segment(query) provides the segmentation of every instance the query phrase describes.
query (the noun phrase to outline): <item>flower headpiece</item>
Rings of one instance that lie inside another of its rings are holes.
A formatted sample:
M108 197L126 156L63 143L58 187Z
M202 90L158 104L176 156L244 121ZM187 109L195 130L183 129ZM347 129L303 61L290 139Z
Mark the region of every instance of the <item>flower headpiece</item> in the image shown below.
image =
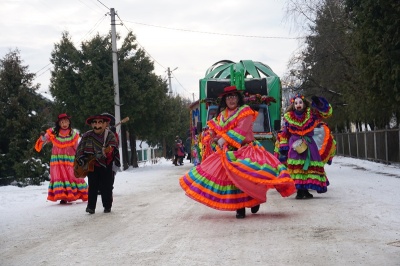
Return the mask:
M303 95L299 93L297 93L294 97L290 99L290 103L293 104L296 98L300 98L304 101L305 98L304 95Z
M273 102L276 103L276 102L275 98L266 95L254 94L245 93L244 102L248 104L263 104L270 105L272 101Z

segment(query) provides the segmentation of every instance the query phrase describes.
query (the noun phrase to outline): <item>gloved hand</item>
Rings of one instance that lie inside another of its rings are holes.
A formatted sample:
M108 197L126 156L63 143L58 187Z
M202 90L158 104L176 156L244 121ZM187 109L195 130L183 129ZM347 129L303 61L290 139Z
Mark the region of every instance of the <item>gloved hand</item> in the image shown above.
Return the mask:
M288 150L279 150L280 155L287 156L288 152Z
M223 146L226 142L227 141L223 138L220 138L217 143L218 143L218 144L222 149Z
M319 98L319 97L314 95L314 96L311 97L312 101L316 106L320 106L322 103Z
M287 155L284 155L280 154L278 160L279 158L279 161L283 163L287 161Z
M43 131L40 132L41 139L42 141L46 141L45 132Z

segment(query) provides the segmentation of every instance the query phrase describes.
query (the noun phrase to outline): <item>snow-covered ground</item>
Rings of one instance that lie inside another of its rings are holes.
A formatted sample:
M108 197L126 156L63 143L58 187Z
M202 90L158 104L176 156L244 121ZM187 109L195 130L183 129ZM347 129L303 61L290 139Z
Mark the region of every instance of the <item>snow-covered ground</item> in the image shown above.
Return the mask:
M309 200L296 200L293 196L284 199L275 191L268 191L268 202L262 205L258 214L251 214L248 209L246 219L235 219L235 212L223 212L208 208L186 197L177 180L192 166L188 161L184 166L174 167L170 161L162 160L157 164L148 164L136 169L131 169L117 174L114 192L114 203L111 214L104 213L99 196L95 215L85 213L86 203L80 202L64 205L46 201L48 183L22 188L10 186L0 188L0 265L198 265L400 265L400 167L341 157L336 157L333 164L325 167L331 184L325 194L314 194L314 198Z

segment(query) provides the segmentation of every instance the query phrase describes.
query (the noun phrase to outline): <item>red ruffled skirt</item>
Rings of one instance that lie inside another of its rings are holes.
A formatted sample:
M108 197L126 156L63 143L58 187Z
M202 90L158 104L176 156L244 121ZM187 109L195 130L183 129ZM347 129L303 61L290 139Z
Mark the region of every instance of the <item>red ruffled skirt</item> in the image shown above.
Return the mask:
M294 182L290 177L285 165L281 163L278 159L264 149L259 142L255 141L246 145L235 151L223 151L219 149L214 153L209 156L199 165L194 167L179 180L181 187L189 197L205 205L215 209L231 211L246 207L251 207L266 202L267 199L266 194L269 189L275 189L280 193L282 197L287 197L293 194L296 190Z

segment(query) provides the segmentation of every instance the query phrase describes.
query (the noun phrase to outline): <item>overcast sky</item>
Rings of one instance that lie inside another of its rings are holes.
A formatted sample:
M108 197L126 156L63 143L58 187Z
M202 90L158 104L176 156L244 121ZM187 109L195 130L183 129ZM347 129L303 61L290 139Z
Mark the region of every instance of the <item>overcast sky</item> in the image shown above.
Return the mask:
M117 31L123 38L130 29L136 35L139 45L145 49L154 62L156 74L167 79L167 68L174 69L171 81L173 92L190 99L197 98L199 79L203 78L206 71L211 65L221 60L250 60L263 62L271 67L274 72L281 76L286 72L286 64L299 45L297 33L291 31L292 25L285 19L284 0L218 1L211 0L195 1L163 1L151 0L143 1L129 0L123 1L99 0L1 0L0 23L2 30L0 37L0 54L1 58L12 49L19 48L24 65L29 65L29 72L38 73L34 83L41 83L40 92L47 92L52 66L49 60L55 43L59 42L63 31L68 31L76 47L80 47L80 42L91 39L97 32L104 36L111 29L110 22L109 9L113 7L124 25L117 25Z

